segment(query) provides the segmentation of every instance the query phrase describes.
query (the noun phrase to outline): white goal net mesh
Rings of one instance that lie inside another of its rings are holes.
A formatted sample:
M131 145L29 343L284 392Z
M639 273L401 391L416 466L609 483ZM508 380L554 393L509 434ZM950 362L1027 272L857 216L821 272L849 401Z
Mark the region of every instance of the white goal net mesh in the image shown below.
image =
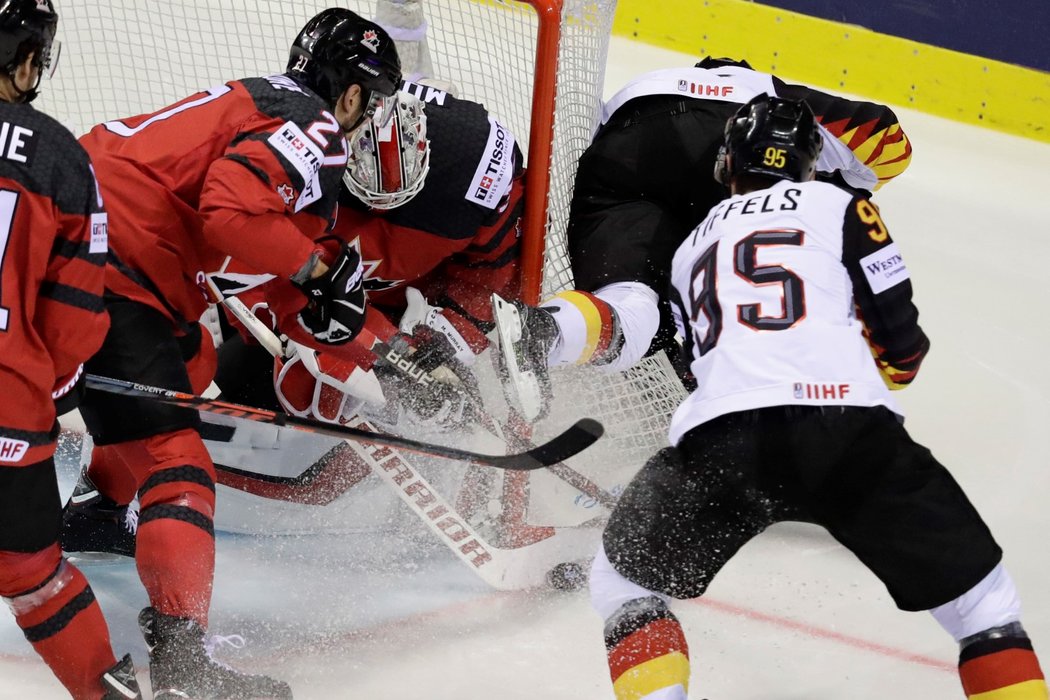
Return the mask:
M283 72L289 47L302 24L329 4L281 0L173 0L157 3L134 0L62 0L58 5L63 50L56 78L45 85L38 106L64 122L78 137L99 122L153 111L195 92L232 79ZM531 133L537 115L553 108L532 101L537 63L537 3L502 0L423 0L427 44L435 78L452 82L458 95L481 102L513 131L526 154L532 138L552 138L552 158L546 215L544 295L572 287L564 239L576 163L591 139L598 114L615 0L565 0L560 23L561 33L558 51L539 56L542 62L556 61L557 96L553 111L553 134ZM621 483L656 450L666 444L666 423L684 392L662 353L628 373L609 375L590 369L555 372L556 402L550 418L536 429L539 438L586 414L604 422L608 436L571 464L607 486ZM340 0L339 4L370 18L376 15L375 0ZM392 33L412 38L411 26ZM395 6L400 0L377 0Z

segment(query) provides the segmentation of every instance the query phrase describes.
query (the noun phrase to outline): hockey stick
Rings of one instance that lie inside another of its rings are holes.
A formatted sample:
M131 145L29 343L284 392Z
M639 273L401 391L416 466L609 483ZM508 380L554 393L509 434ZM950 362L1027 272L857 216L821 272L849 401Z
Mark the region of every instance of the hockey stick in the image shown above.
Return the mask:
M235 295L224 295L214 283L209 280L209 286L213 294L246 328L271 355L278 357L284 356L284 345L274 332L264 323ZM562 461L545 466L554 475L606 508L611 510L617 502L617 497L604 489ZM366 341L370 340L369 348L372 353L387 360L397 369L402 356L387 343L365 329ZM486 414L476 415L484 428L508 445L512 444L507 438L505 430L497 420ZM535 445L529 440L523 437L516 437L514 445L526 450L534 449Z
M511 470L534 470L563 461L587 448L601 436L603 431L601 424L590 418L581 419L553 439L524 452L504 455L483 454L457 448L418 441L389 434L321 422L284 413L211 399L200 396L118 379L87 375L86 382L88 388L138 398L155 400L200 411L293 428L322 435L402 449L422 454Z
M497 589L518 589L550 582L549 575L579 552L571 551L573 536L554 539L555 527L533 528L531 541L508 548L500 548L488 542L459 511L443 498L402 455L390 449L346 442L351 471L355 471L354 462L365 467L388 485L398 496L457 557L472 568L482 580ZM320 504L328 502L334 494L325 483L317 484L312 468L296 479L263 479L262 475L216 466L225 472L223 482L266 497L267 487L280 490L282 500ZM264 324L235 295L223 298L224 304L273 356L283 356L283 345L271 329ZM374 430L374 426L360 417L354 426ZM530 557L524 559L519 552L529 546ZM319 494L323 500L315 500Z

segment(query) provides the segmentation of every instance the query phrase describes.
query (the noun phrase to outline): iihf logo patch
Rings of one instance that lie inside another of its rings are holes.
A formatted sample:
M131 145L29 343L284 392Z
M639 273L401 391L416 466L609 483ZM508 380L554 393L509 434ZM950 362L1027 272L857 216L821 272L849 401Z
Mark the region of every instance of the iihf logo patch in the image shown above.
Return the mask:
M802 399L804 396L803 388L803 384L799 382L795 382L793 388L793 394L795 399Z
M689 92L689 82L681 78L678 82L678 90L684 92Z
M362 38L361 43L374 53L378 52L380 42L378 34L375 30L365 30Z

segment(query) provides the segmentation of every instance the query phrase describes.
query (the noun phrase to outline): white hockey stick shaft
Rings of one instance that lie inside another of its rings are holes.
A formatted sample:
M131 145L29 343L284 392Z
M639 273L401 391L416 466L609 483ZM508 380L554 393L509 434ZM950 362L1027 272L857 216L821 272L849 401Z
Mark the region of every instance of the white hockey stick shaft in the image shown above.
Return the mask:
M371 468L372 472L393 490L398 496L457 557L466 564L485 582L497 589L508 590L521 588L523 581L518 580L507 560L508 552L490 544L439 493L402 454L388 447L347 441L348 446ZM223 303L249 330L270 353L279 356L283 353L283 345L274 333L253 314L241 300L234 296L223 297ZM362 419L354 427L375 432L376 427Z

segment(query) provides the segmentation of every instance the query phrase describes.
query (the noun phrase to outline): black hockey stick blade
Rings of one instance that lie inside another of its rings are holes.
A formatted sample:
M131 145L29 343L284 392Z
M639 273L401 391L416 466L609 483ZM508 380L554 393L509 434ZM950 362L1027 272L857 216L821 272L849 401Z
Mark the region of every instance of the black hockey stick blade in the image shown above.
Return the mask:
M582 419L552 440L521 453L504 455L488 455L452 447L422 442L389 434L332 424L279 412L247 406L118 379L108 378L90 374L86 376L87 388L138 398L157 400L174 405L232 417L290 427L309 432L412 451L417 453L512 470L536 470L563 461L589 447L603 434L603 427L597 421L588 418Z

